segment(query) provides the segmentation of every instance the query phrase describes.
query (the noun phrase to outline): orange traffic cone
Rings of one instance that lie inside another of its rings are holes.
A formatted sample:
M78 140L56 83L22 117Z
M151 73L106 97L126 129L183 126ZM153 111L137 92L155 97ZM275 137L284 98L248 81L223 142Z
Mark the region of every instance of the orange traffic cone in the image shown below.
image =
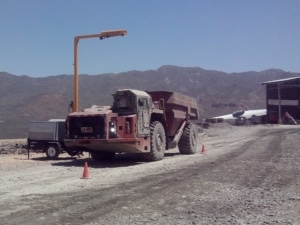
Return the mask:
M205 146L203 144L202 147L201 153L204 154L205 152Z
M85 162L84 166L83 177L82 175L81 179L89 179L90 178L89 173L88 164L89 163Z

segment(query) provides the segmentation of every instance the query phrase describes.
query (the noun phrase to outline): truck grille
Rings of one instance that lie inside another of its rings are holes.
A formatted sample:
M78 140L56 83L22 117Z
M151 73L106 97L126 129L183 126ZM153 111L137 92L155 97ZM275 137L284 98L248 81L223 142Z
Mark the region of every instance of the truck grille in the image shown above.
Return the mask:
M91 138L104 139L105 137L105 117L101 116L92 116L84 117L80 116L78 117L70 117L69 122L69 138Z

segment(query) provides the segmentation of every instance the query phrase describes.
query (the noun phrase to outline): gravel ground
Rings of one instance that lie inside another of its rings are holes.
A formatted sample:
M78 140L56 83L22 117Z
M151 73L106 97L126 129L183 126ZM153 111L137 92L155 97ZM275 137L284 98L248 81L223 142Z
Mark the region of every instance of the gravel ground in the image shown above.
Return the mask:
M12 140L6 139L8 140L0 140L0 157L6 155L16 155L27 154L26 143L27 142L26 139L10 139Z
M27 159L27 152L20 148L24 140L0 140L0 220L2 224L121 224L219 224L300 224L300 157L299 128L295 126L264 125L241 127L231 126L225 123L212 125L209 129L203 129L199 136L199 149L195 155L180 155L177 149L170 150L162 161L146 163L141 161L134 155L118 156L114 161L103 163L95 162L87 155L77 158L72 158L67 155L61 155L58 160L48 161L43 153L30 153L30 160ZM89 163L89 172L91 179L81 179L84 162ZM201 153L202 144L205 148L205 154Z

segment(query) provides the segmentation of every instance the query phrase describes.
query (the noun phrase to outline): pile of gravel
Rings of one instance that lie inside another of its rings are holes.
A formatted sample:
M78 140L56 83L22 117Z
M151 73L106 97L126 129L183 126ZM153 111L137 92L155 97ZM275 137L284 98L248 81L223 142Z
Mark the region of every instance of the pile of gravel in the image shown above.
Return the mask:
M14 139L10 140L0 140L0 156L3 155L14 155L27 154L27 143L26 139Z
M207 129L203 129L204 136L205 135L209 137L214 137L223 136L223 134L230 132L237 129L239 129L242 127L234 126L225 122L220 123L210 124L209 128Z

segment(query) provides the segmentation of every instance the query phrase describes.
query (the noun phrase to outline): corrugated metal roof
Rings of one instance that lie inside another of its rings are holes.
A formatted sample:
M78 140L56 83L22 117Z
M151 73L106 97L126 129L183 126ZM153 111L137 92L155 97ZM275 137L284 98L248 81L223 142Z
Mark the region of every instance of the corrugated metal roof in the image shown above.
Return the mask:
M291 77L293 78L280 79L278 80L268 81L261 83L262 85L266 84L270 84L283 83L289 81L300 79L300 77Z

